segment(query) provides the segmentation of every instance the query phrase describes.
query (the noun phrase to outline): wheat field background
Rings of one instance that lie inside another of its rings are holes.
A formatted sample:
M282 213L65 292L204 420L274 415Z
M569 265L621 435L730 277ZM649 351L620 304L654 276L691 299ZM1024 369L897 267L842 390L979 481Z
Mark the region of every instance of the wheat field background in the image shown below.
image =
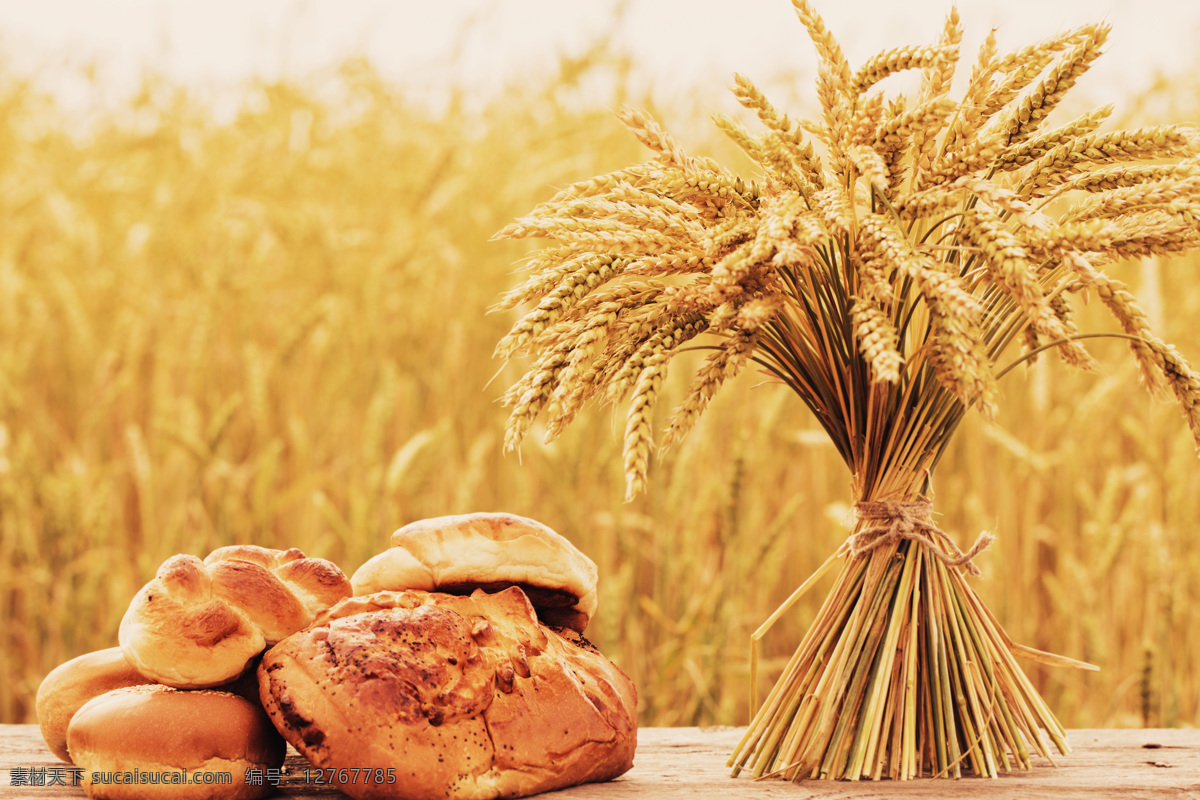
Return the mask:
M0 723L34 722L33 698L42 676L67 658L115 644L118 623L131 597L166 557L236 543L295 548L336 562L348 573L386 545L390 531L416 518L499 509L537 518L572 539L601 569L600 611L588 635L636 681L644 725L745 724L749 715L749 634L836 548L847 532L851 484L845 468L798 400L750 370L722 393L690 438L653 463L648 494L624 504L619 409L589 412L550 447L531 435L519 456L501 452L506 411L496 401L525 365L501 365L491 353L514 316L490 313L529 245L488 241L496 230L570 182L627 165L646 157L608 110L624 103L650 107L692 151L738 163L704 117L710 97L664 103L640 94L602 47L541 82L512 85L480 107L460 100L430 110L387 83L366 62L352 61L306 82L247 83L227 121L189 90L152 74L128 103L67 112L34 82L0 70L0 638ZM1099 674L1028 668L1067 727L1200 725L1200 462L1174 405L1149 401L1123 344L1097 343L1105 374L1079 375L1047 359L1007 377L997 425L970 417L933 480L941 526L966 543L985 527L1000 537L981 562L980 594L1016 641L1100 665ZM1200 260L1178 259L1116 269L1144 301L1158 332L1200 363ZM800 639L826 587L818 586L765 637L761 693ZM1122 110L1169 109L1167 121L1200 118L1200 89L1179 79ZM682 396L687 370L676 369L660 409ZM797 96L807 96L813 75L797 75Z

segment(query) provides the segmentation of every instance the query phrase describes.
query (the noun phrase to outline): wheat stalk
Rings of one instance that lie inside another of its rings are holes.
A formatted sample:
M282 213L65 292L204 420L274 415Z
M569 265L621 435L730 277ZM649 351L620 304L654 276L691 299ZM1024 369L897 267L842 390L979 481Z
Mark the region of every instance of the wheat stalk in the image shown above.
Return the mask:
M936 44L886 50L855 71L809 1L792 2L818 53L818 120L792 121L743 75L734 77L733 93L766 130L758 135L736 120L719 116L713 121L760 169L753 181L692 155L643 112L623 111L620 118L654 154L652 161L571 186L498 235L548 238L555 244L533 260L536 272L502 301L504 308L534 302L496 349L500 357L530 356L534 366L504 398L513 408L505 443L516 448L537 414L558 403L554 434L588 402L630 401L624 442L627 496L645 488L653 447L653 413L672 357L696 346L713 349L667 426L667 444L688 432L719 387L750 361L798 394L825 429L852 473L856 505L883 502L905 521L930 490L932 473L969 407L991 417L999 403L997 380L1013 366L1052 349L1074 368L1095 369L1071 308L1085 293L1097 293L1132 347L1148 386L1171 389L1200 445L1200 378L1179 353L1154 334L1130 293L1104 269L1127 258L1180 252L1200 245L1197 131L1179 125L1101 132L1113 109L1102 108L1050 129L1046 121L1103 50L1109 27L1093 24L1002 56L991 36L984 42L961 100L947 96L959 55L962 27L952 11ZM870 778L979 773L1029 766L1031 751L1049 755L1040 730L1066 753L1061 727L1012 660L1029 650L1013 645L967 586L947 538L920 539L909 531L888 546L850 551L838 586L731 761L735 769L791 777ZM877 87L891 75L911 68L924 73L917 101L887 97ZM610 305L621 290L638 299L625 306Z

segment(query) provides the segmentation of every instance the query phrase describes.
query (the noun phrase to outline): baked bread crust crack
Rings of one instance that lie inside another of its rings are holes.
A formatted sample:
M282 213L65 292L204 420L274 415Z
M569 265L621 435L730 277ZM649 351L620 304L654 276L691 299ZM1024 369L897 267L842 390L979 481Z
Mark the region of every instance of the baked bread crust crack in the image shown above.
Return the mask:
M268 650L259 667L260 699L278 729L313 765L324 768L392 769L396 784L347 783L339 788L354 798L458 798L478 800L521 796L619 776L631 767L636 743L636 692L629 678L573 631L562 633L541 623L522 589L511 587L493 595L479 590L466 597L420 591L384 592L344 600L321 615L311 626Z

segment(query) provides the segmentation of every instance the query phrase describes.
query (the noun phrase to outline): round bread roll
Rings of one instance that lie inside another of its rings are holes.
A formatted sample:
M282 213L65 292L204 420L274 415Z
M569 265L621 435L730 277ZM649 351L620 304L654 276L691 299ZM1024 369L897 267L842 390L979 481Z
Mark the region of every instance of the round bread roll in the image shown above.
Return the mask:
M67 727L74 713L91 698L117 688L154 683L136 670L126 659L120 647L113 647L79 656L60 665L47 674L39 686L35 703L36 712L41 732L46 743L56 756L65 761L71 761L67 746Z
M342 601L307 628L268 650L258 668L262 703L277 728L316 768L360 768L359 777L338 787L355 799L402 797L415 800L452 797L467 800L522 796L620 776L631 767L636 745L636 691L630 679L573 630L560 633L540 623L524 593L515 586L492 595L480 590L467 597L417 591L383 592Z
M93 698L76 712L68 728L68 746L76 764L83 769L81 784L89 797L116 800L247 800L266 796L275 788L268 780L254 786L246 783L246 770L281 767L287 747L259 706L235 694L210 690L184 691L160 685L123 687Z
M478 588L493 592L515 585L523 590L543 621L554 627L568 627L582 633L596 609L597 566L565 538L540 522L508 513L475 513L426 519L405 526L391 534L391 548L365 562L351 577L354 595L365 595L380 591L413 589L466 595Z
M300 550L276 551L254 546L235 546L216 550L204 561L193 555L175 555L163 563L154 578L136 594L121 622L118 639L126 657L139 672L161 683L180 688L208 688L225 684L243 673L251 660L268 646L305 627L320 610L351 594L351 584L339 568L325 559L306 558Z
M117 688L157 683L138 672L126 659L120 647L113 647L79 656L60 665L46 675L39 687L35 706L41 732L45 741L53 753L64 761L72 761L67 746L67 730L71 719L77 710L94 697ZM230 692L243 697L256 705L260 704L255 661L248 670L232 682L218 687L222 691Z

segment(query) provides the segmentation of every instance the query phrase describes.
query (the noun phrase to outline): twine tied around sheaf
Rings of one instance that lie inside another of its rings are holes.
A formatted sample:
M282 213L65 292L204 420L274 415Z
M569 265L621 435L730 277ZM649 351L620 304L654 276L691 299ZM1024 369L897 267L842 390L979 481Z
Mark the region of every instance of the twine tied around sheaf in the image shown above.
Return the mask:
M965 552L944 532L931 522L932 502L924 498L911 501L886 500L858 502L853 509L859 522L877 522L853 533L847 541L850 556L857 557L883 545L907 539L926 544L933 555L949 567L965 567L970 574L977 576L981 574L973 559L994 541L995 536L985 531L978 537L973 545Z

